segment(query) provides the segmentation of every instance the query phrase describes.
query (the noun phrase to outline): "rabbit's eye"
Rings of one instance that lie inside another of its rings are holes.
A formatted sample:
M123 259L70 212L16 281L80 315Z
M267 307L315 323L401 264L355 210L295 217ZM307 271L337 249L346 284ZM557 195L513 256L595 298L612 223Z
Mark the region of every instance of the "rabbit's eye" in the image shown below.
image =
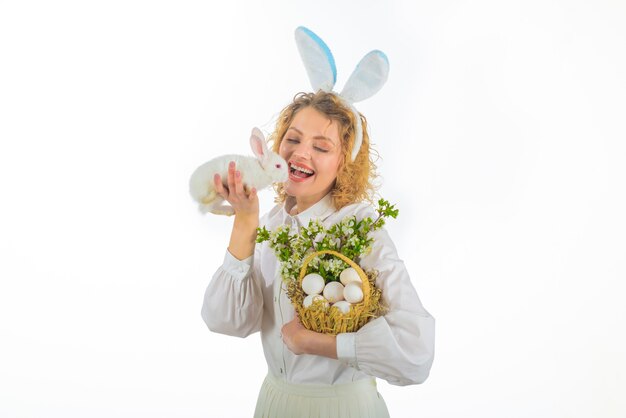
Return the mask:
M276 166L275 164L276 168L280 169L281 168L281 164L276 164Z

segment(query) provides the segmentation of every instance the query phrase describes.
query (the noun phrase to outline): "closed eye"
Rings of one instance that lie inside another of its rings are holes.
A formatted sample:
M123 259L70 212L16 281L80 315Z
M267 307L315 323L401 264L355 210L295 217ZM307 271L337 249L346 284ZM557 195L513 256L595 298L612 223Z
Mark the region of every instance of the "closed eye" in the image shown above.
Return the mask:
M289 143L296 144L300 143L300 141L299 139L289 138L284 139ZM313 148L317 151L325 153L329 152L329 150L324 148L319 148L321 147L314 146Z

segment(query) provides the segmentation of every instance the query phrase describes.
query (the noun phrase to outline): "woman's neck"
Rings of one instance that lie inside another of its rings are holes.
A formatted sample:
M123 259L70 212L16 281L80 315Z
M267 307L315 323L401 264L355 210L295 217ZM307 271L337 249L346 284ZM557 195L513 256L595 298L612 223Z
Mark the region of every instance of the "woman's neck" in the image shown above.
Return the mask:
M317 200L311 199L303 199L295 197L296 198L292 197L294 203L291 207L287 207L288 213L293 216L301 213L305 211L316 204L326 196L324 194L322 197L315 199Z
M313 206L320 201L323 197L314 201L309 199L307 200L303 200L296 198L296 202L293 207L292 210L296 210L296 214L301 213Z

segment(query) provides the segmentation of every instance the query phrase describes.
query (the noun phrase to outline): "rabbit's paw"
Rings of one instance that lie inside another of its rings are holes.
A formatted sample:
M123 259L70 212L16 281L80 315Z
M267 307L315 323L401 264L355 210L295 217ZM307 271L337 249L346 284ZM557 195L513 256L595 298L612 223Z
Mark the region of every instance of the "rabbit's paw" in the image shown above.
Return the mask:
M211 213L219 215L223 215L230 216L234 215L234 210L231 206L222 204L223 200L218 199L207 205L200 205L199 207L201 212L206 213L210 212Z
M205 197L201 198L200 201L201 203L207 205L214 201L217 195L217 193L213 190L212 190L208 192L208 193Z

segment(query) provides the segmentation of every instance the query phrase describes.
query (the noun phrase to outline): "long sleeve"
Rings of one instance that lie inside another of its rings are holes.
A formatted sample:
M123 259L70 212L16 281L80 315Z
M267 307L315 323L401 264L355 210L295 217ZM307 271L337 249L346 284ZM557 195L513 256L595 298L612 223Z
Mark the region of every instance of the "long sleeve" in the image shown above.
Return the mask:
M352 366L367 374L381 378L395 385L419 384L425 381L429 374L434 357L434 334L435 320L423 307L415 290L402 260L398 258L397 251L386 230L382 229L373 232L374 242L372 251L361 259L361 266L366 269L372 268L378 270L377 286L381 288L383 298L389 309L385 315L371 321L356 332L339 334L337 338L337 348L339 360Z
M261 278L259 271L259 246L257 244L254 255L244 260L238 260L227 251L222 265L217 269L205 292L201 314L203 319L211 331L234 336L245 337L260 330L263 311L263 297L262 288L260 284Z

